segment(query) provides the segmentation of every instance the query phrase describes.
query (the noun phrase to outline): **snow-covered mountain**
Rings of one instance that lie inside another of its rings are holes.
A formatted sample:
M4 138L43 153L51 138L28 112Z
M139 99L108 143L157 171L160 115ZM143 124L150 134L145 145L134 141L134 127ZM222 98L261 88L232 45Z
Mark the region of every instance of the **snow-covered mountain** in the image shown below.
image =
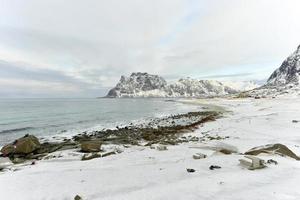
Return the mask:
M246 96L250 96L267 97L271 96L274 97L280 95L284 95L289 94L296 95L300 94L300 45L299 45L296 51L290 55L287 59L284 60L280 67L273 72L269 78L266 84L262 86L251 91L247 92Z
M137 72L139 73L132 73L129 77L121 76L120 80L115 87L108 92L107 97L198 97L219 96L236 93L242 91L246 88L248 89L252 89L258 85L251 83L252 82L240 84L233 84L233 82L222 83L218 81L212 80L200 80L188 78L180 79L177 81L169 84L161 77L157 75L152 75L145 73Z
M129 77L121 76L120 80L115 87L108 92L107 97L135 97L142 96L144 91L145 93L149 92L149 95L154 92L163 90L167 85L167 83L163 78L158 76L159 75L151 75L147 73L144 73L138 72L136 73L132 73Z
M300 45L299 45L296 51L292 54L285 60L284 61L280 67L274 71L268 80L267 85L275 85L280 86L284 85L289 84L299 85L300 81L299 76L300 78Z

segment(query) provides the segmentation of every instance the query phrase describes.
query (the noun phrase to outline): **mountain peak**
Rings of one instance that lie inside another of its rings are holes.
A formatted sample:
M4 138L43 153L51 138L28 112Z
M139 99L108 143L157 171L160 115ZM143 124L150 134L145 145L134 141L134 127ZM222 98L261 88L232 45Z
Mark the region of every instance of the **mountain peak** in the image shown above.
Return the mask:
M157 75L153 75L146 73L138 72L134 72L129 77L121 76L120 80L114 88L109 91L106 97L197 97L214 96L218 96L236 93L241 90L232 84L225 84L215 80L200 80L189 78L182 78L177 81L173 83L167 83L164 78Z
M300 82L300 45L299 45L296 51L292 54L285 60L284 61L280 67L274 71L270 77L267 82L267 85L282 85L293 84L298 85Z

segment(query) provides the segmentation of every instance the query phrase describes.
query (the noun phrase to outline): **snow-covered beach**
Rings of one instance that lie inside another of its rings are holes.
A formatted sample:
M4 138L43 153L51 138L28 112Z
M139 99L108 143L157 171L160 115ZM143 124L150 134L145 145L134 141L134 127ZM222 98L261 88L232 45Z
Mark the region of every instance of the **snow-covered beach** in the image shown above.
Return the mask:
M36 161L34 165L16 165L0 174L0 190L1 198L15 200L21 199L36 200L73 199L77 194L86 200L102 199L215 199L300 199L300 193L297 183L300 177L300 162L294 159L277 155L261 154L257 156L265 160L272 159L278 162L278 165L269 164L266 168L252 171L239 165L239 160L245 156L240 154L254 147L269 144L280 143L285 145L298 155L300 155L300 141L298 135L300 131L300 109L300 99L296 97L287 97L255 99L251 98L239 99L227 99L223 98L196 100L187 100L191 103L209 104L215 106L221 106L227 110L223 117L212 122L208 122L194 132L185 134L186 137L207 134L214 137L219 136L226 139L182 143L178 145L168 145L166 152L142 146L134 146L127 148L121 146L117 147L122 153L102 158L98 158L86 161L81 161L82 154L74 150L69 150L52 153L58 157ZM226 155L214 150L221 146L238 148L238 153ZM197 160L192 157L197 153L207 154L207 158ZM220 169L210 170L210 165L216 165L221 167ZM103 147L107 150L117 148L112 145ZM187 168L194 169L195 173L188 173Z

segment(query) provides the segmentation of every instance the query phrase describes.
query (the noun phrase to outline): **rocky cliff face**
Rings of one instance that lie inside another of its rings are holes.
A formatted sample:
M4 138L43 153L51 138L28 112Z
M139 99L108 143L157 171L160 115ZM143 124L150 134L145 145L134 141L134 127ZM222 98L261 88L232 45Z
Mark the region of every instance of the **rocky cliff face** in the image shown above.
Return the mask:
M189 78L181 79L173 83L168 84L162 77L155 75L151 75L147 73L133 73L128 77L122 76L120 80L115 87L108 92L107 97L171 97L197 97L218 96L240 92L237 88L227 85L218 81L208 80L198 80Z
M211 96L217 96L235 93L238 92L238 91L221 83L222 82L211 80L199 80L187 78L185 79L181 79L176 82L171 84L166 87L166 92L172 97L192 97Z
M296 51L292 54L285 60L284 61L280 67L274 71L268 80L267 85L277 85L281 86L283 85L290 84L299 85L300 69L300 45L299 45Z
M134 97L141 93L154 90L162 90L166 87L167 83L163 78L156 75L151 75L147 73L143 73L139 72L137 73L132 73L129 77L121 76L120 80L115 87L108 92L107 97Z
M250 91L244 94L245 96L266 97L273 97L280 96L288 94L293 95L300 95L300 46L298 46L297 50L293 53L286 59L283 62L281 66L272 73L268 80L266 84L260 87Z

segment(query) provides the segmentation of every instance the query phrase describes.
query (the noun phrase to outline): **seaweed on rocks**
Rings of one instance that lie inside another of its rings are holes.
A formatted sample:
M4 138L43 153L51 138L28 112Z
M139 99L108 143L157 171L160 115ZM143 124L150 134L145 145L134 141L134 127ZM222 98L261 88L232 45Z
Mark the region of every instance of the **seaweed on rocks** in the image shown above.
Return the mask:
M203 112L191 112L184 114L174 115L163 118L154 119L147 124L126 126L124 127L119 127L116 129L110 129L99 131L94 131L89 134L85 134L77 135L73 137L74 141L80 142L88 140L94 140L96 139L101 141L105 144L125 144L138 145L142 142L147 142L147 146L154 144L161 143L159 144L175 145L181 142L178 137L187 132L191 132L198 128L198 126L209 121L213 121L220 116L221 112L209 111Z

